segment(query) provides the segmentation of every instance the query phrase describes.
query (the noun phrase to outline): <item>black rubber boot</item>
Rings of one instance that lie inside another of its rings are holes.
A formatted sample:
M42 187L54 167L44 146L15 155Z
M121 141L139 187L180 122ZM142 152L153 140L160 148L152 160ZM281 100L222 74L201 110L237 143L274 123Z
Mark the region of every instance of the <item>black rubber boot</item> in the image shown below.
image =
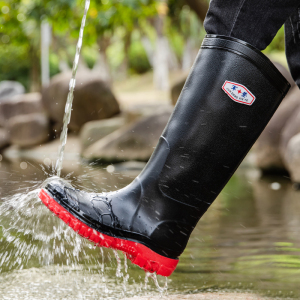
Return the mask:
M259 51L247 43L233 38L209 35L204 40L199 54L168 124L161 137L157 147L144 170L129 186L115 192L99 194L89 194L66 186L59 180L50 183L41 192L40 197L45 204L64 221L75 230L98 245L121 250L127 254L131 261L146 270L168 277L173 272L193 230L199 220L221 191L267 124L289 89L289 84L269 60Z

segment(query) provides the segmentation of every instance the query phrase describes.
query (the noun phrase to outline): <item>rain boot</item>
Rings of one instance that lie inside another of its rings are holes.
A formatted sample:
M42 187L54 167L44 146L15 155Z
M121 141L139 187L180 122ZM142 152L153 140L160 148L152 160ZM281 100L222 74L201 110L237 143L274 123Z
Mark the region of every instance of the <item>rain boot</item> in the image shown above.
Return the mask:
M269 121L289 89L289 83L266 57L254 47L238 39L222 36L208 35L204 40L199 53L176 106L152 156L141 174L128 186L118 191L98 194L81 191L66 185L60 180L53 181L40 191L40 198L46 206L68 225L81 235L98 245L123 251L132 262L147 271L169 277L177 266L180 256L184 250L191 234L197 223L224 187Z

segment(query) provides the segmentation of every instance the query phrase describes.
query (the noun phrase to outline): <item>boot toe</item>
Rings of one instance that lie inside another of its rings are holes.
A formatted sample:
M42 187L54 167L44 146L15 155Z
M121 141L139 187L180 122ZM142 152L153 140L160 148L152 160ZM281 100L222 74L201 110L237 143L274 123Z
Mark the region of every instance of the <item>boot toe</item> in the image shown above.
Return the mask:
M60 179L56 179L47 184L45 188L49 194L50 194L57 200L62 204L64 204L70 206L75 209L78 210L79 206L79 203L76 190L69 184Z

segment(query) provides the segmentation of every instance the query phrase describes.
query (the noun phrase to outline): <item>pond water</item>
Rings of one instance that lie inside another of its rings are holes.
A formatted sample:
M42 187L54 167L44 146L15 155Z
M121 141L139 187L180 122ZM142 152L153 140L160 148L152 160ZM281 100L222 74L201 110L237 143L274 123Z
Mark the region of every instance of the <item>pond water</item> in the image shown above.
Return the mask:
M195 230L175 272L168 280L168 294L208 293L217 291L232 292L253 292L274 298L300 298L300 192L293 191L291 183L285 177L259 178L255 169L240 168L210 209L201 220ZM0 168L0 299L121 299L138 295L159 295L159 291L151 278L145 285L145 272L128 262L128 272L122 253L118 253L121 260L121 269L117 270L117 261L112 250L99 248L78 236L62 222L48 211L37 197L38 190L46 178L55 173L51 170L29 162L24 163L9 164L2 161ZM104 191L113 190L126 186L139 172L116 169L114 173L108 173L105 167L79 166L74 172L64 176L76 187L92 191ZM162 287L165 283L165 278L157 278Z

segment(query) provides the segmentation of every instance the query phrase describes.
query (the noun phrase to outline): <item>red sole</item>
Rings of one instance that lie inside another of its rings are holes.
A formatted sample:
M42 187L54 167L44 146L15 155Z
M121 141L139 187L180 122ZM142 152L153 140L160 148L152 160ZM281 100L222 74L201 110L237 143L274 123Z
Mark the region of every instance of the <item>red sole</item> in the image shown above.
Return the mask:
M109 236L99 232L89 227L75 217L59 204L58 204L43 188L39 194L39 197L46 207L76 232L83 237L98 245L96 246L110 248L122 251L132 263L137 265L146 271L152 273L156 272L156 274L167 277L171 275L176 268L179 260L167 258L156 253L147 247L139 243Z

